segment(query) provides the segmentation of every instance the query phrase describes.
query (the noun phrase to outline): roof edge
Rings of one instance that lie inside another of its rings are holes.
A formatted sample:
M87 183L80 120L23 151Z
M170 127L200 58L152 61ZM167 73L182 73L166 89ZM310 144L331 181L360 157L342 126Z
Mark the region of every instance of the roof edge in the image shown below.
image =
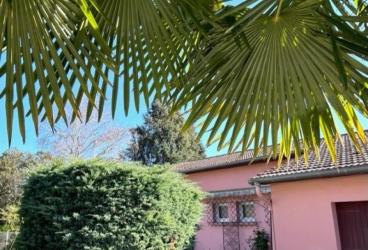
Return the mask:
M323 178L334 177L354 175L361 174L368 174L368 165L358 165L356 166L340 168L338 167L322 170L317 170L310 172L276 176L264 177L254 177L249 180L249 184L254 185L261 185L274 183L285 182L290 182L294 181L314 179Z
M206 199L211 199L224 198L233 197L252 196L257 194L256 187L245 187L247 188L237 189L227 190L215 191L211 191L207 192L207 196ZM264 194L269 194L271 191L271 187L268 185L262 185L260 188L261 193Z
M254 163L263 162L267 161L268 157L265 157L261 156L263 157L250 158L234 161L230 162L222 163L212 166L209 166L201 168L185 169L179 170L175 170L176 172L184 174L199 172L203 172L205 171L221 169L225 168L230 167L244 166L244 164L249 164Z

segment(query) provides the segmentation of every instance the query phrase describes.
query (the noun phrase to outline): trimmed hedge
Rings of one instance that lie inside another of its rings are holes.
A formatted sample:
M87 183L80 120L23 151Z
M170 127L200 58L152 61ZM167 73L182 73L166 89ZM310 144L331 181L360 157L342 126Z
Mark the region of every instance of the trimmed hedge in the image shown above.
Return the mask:
M55 162L53 167L42 170L30 178L28 183L25 187L20 213L22 220L20 234L17 240L17 249L130 249L182 249L189 241L201 216L202 207L200 202L203 197L198 188L187 182L180 176L162 167L146 168L99 161L84 161L68 164Z

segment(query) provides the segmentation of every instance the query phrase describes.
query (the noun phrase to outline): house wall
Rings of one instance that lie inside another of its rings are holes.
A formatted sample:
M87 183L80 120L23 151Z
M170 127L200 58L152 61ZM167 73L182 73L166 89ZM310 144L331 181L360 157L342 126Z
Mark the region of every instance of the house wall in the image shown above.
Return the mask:
M273 244L274 250L291 250L295 249L302 250L340 250L340 242L335 211L335 207L334 203L338 202L361 201L368 200L368 175L358 175L353 176L317 179L293 182L277 183L271 185L272 193L272 202L274 230L274 235Z
M277 164L275 162L271 162L267 165L264 161L259 163L254 163L251 165L247 165L228 168L206 171L190 173L185 176L190 180L198 184L203 190L207 192L211 191L215 191L237 189L252 187L248 182L250 178L271 168Z
M214 191L220 191L253 187L247 182L250 178L274 166L276 164L272 162L267 165L267 164L263 162L261 163L255 163L251 165L247 165L223 169L213 170L187 174L187 178L193 182L197 183L202 189L202 190L207 192ZM197 232L195 250L224 250L223 242L224 238L223 232L224 228L221 226L210 225L208 222L208 214L204 214L204 215L199 226L199 231ZM238 226L239 230L239 240L241 249L247 249L247 241L257 226L251 225L243 226ZM263 207L256 205L255 208L256 220L259 222L257 227L269 230L269 226L265 222L265 212ZM260 199L256 196L251 198L257 200Z

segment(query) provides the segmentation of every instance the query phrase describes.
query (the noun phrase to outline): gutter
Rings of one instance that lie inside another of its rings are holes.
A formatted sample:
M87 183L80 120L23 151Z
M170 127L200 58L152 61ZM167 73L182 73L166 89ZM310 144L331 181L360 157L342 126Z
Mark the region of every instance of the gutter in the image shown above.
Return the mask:
M288 174L275 176L261 177L254 177L249 180L249 184L254 185L261 185L273 183L284 182L288 182L301 180L305 180L319 178L323 178L343 176L362 174L368 174L368 165L357 165L359 166L347 167L336 167L328 169L320 170L316 170L311 172L307 172L292 174Z
M271 190L270 186L266 185L262 185L264 186L250 187L249 187L241 189L223 190L219 191L211 191L207 192L207 197L205 198L215 198L234 197L249 196L256 195L258 191L261 195L268 194L272 191Z

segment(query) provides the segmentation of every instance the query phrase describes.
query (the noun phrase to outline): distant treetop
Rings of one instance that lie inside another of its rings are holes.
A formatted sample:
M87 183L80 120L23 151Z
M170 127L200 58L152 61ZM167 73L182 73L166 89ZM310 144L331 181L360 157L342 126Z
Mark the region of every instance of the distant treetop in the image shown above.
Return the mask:
M203 146L198 140L193 127L191 127L184 131L182 130L184 122L183 116L179 111L172 114L169 113L170 109L158 101L154 101L148 112L144 117L144 124L133 129L131 129L131 140L127 150L123 154L124 158L134 161L139 161L146 165L170 163L175 163L184 161L201 159L205 157L205 150Z

